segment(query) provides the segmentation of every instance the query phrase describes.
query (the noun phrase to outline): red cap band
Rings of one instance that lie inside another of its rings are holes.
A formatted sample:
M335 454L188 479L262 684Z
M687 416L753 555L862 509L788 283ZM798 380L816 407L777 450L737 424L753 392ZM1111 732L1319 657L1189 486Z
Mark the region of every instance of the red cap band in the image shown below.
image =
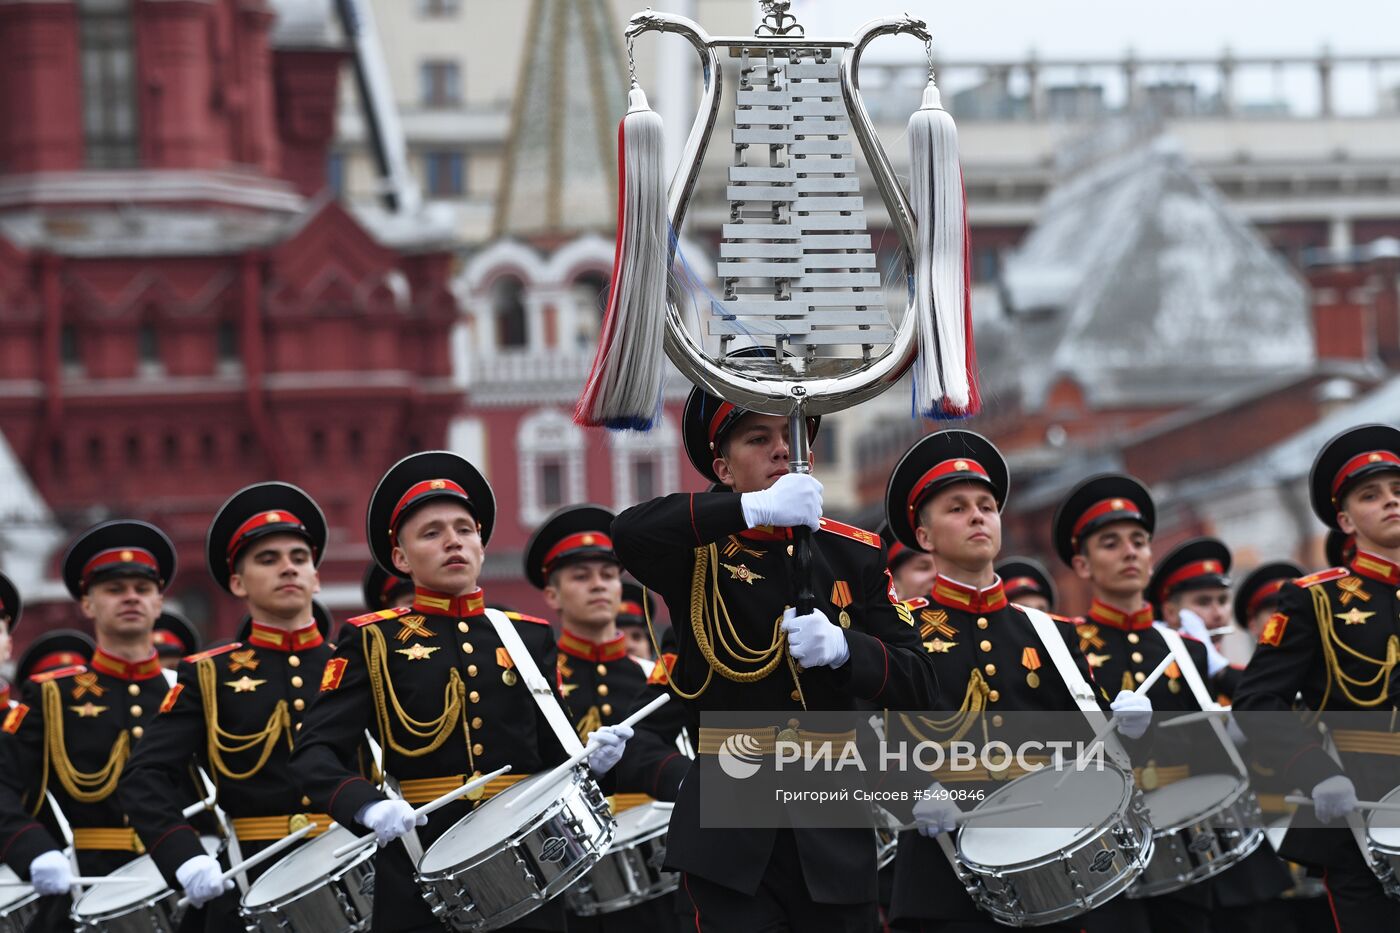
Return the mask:
M457 493L463 498L470 501L470 497L460 485L453 481L445 479L434 479L422 481L413 485L402 495L391 514L390 523L391 534L395 531L400 517L404 510L423 494L431 492L445 490Z
M1032 577L1024 576L1013 578L1004 582L1003 587L1008 595L1026 592L1034 592L1041 595L1047 595L1039 581Z
M644 616L644 611L642 605L637 602L624 600L620 604L620 615Z
M172 632L165 629L156 629L153 633L153 640L156 645L161 646L173 647L185 651L186 647L183 641Z
M108 567L123 564L137 564L149 568L158 579L160 570L158 561L152 553L144 549L132 547L133 548L113 548L102 551L93 556L84 566L82 573L82 581L85 586L94 574Z
M569 551L584 547L591 547L611 551L613 547L612 539L601 532L591 531L576 533L565 537L558 542L545 554L542 564L542 571L547 573L553 562L561 555Z
M240 526L231 537L227 549L227 555L230 566L246 542L244 539L251 533L268 525L279 524L292 525L305 533L305 524L293 514L284 510L270 510L253 515Z
M1165 598L1178 586L1191 579L1212 574L1224 574L1223 563L1214 559L1207 559L1186 564L1167 577L1162 583L1159 594L1159 598Z
M1333 480L1331 490L1334 503L1341 488L1353 474L1366 467L1376 463L1385 463L1390 464L1400 469L1400 457L1388 450L1378 450L1360 454L1347 461L1339 470Z
M916 512L930 486L938 480L948 476L963 473L971 473L990 481L987 471L981 464L974 460L966 458L957 458L940 462L922 475L912 488L908 497L908 508L911 516Z
M87 664L87 659L81 654L69 651L58 651L43 656L30 667L29 674L30 678L48 671L68 667Z
M1089 524L1097 519L1115 512L1123 512L1128 513L1124 519L1142 520L1141 510L1135 503L1128 499L1119 497L1101 500L1088 508L1077 520L1072 531L1072 538L1076 544L1080 535Z
M724 421L735 409L736 405L726 402L722 402L718 407L715 413L712 417L707 428L707 439L712 446L714 444L718 433Z
M1266 600L1278 593L1288 580L1280 578L1261 585L1248 601L1246 613L1251 616L1258 611Z
M908 548L901 542L895 541L889 548L887 554L887 564L893 564L898 556Z

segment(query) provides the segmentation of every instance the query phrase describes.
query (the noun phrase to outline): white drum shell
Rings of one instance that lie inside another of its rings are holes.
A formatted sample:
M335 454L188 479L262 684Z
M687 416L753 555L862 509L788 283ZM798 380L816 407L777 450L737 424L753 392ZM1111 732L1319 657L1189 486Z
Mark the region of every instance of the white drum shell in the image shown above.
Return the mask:
M1367 840L1372 856L1372 868L1388 897L1400 900L1400 816L1394 812L1377 810L1371 812L1366 819ZM1400 788L1396 788L1382 798L1383 803L1400 804Z
M377 849L371 846L336 861L330 853L355 838L351 832L336 824L326 832L279 859L252 884L242 900L240 911L249 933L362 933L369 930L372 919L375 874L374 859ZM306 880L291 890L269 891L270 886L276 884L285 888L287 878Z
M167 886L154 861L147 855L133 860L109 873L109 877L137 877L149 880L149 885L95 886L77 898L69 914L77 933L176 933L186 909L178 906L179 894ZM220 839L202 836L201 840L208 854L216 856L220 848Z
M1146 795L1145 801L1155 826L1154 850L1152 860L1126 896L1133 898L1152 897L1182 889L1218 875L1253 853L1265 839L1263 816L1256 797L1246 782L1235 775L1194 775ZM1153 811L1153 796L1169 789L1173 794L1190 796L1202 801L1196 813L1187 816L1167 815Z
M602 858L581 880L567 890L569 908L582 917L610 913L629 908L668 894L679 886L679 873L663 870L671 805L653 802L629 809L618 816L614 842Z
M615 824L605 797L586 769L576 768L555 785L547 788L540 783L548 774L534 775L488 801L456 823L424 853L416 876L435 917L454 933L497 929L520 919L569 887L600 860L613 839ZM502 820L514 827L505 839L455 861L453 851L465 839L479 839L491 822ZM522 800L515 808L505 809L505 803L513 798Z
M30 886L8 885L0 886L0 933L24 933L38 912L40 896ZM13 882L20 879L8 866L0 865L0 881Z

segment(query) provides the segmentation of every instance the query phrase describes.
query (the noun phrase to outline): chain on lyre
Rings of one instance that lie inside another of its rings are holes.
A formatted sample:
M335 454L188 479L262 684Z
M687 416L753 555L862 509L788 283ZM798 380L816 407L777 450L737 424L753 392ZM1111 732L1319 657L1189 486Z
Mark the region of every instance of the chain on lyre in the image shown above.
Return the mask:
M932 49L932 43L931 38L925 40L924 44L928 69L928 79L930 83L936 84L934 55Z
M628 64L629 78L629 88L637 88L638 86L634 47L635 37L629 33L626 37L626 52Z

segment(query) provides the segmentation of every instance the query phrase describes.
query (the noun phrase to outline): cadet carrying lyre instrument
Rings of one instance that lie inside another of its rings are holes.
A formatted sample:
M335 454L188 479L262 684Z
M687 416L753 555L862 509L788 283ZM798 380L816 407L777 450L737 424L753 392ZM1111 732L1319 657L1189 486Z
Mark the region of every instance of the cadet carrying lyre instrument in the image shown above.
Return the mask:
M713 37L687 18L647 10L632 17L626 32L631 78L628 110L619 133L620 201L614 271L598 353L575 412L578 423L613 428L649 428L659 412L664 352L692 382L737 407L790 418L791 470L810 471L805 417L843 409L882 393L913 367L914 412L929 418L972 414L979 408L971 334L965 208L955 129L934 82L930 34L922 21L907 16L871 20L850 39L808 37L789 13L787 0L763 0L765 17L753 36ZM921 106L910 119L911 177L907 192L896 177L860 96L859 63L868 44L879 36L909 34L924 41L930 70ZM668 191L662 176L662 128L637 81L631 45L648 31L682 36L699 53L703 99ZM735 82L724 191L730 208L719 241L718 292L685 287L684 260L676 255L685 217L721 113L726 79ZM902 266L890 275L906 305L896 323L886 302L885 281L871 240L853 135L903 250ZM739 338L775 351L766 357L725 358ZM808 579L809 552L796 528L798 580ZM799 593L799 612L811 609L810 593Z

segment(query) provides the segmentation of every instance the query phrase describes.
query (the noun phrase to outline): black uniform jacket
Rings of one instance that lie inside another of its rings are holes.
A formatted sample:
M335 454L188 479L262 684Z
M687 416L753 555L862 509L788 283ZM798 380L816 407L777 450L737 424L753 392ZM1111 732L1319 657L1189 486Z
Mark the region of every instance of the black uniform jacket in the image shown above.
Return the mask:
M936 676L907 612L894 596L878 535L823 518L823 530L813 536L813 577L818 609L844 628L851 655L842 667L804 670L795 678L782 656L768 675L737 682L712 669L712 660L736 670L753 668L726 655L709 634L704 646L696 635L714 624L730 628L745 645L761 649L771 644L785 607L795 604L789 529L747 529L739 496L727 493L669 495L625 510L613 524L614 548L629 573L665 599L678 639L676 656L664 658L637 704L673 687L677 697L641 724L618 768L618 787L676 801L668 837L667 865L742 892L753 893L762 881L777 830L770 828L701 828L698 774L691 769L715 766L713 757L702 754L693 763L677 751L673 738L684 728L698 748L700 714L707 711L789 711L800 720L802 710L906 709L932 709L938 702ZM875 855L870 831L858 829L794 829L809 896L822 903L857 903L876 899Z

